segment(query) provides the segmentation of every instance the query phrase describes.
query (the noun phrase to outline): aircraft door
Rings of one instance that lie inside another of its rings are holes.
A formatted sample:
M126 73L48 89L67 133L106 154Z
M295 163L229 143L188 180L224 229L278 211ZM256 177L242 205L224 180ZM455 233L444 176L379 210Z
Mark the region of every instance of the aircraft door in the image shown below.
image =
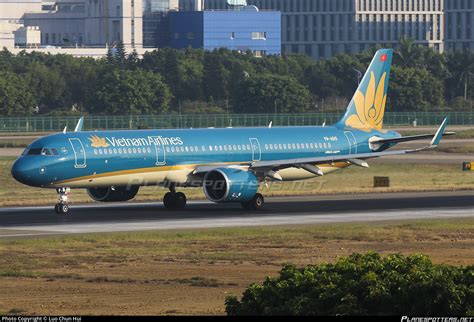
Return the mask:
M154 164L159 165L165 165L166 163L166 153L165 148L160 142L160 141L159 137L153 137L153 142L155 142L154 147L155 145L156 163Z
M261 159L261 151L260 144L257 138L250 138L249 140L251 144L252 154L252 161L260 161Z
M70 138L69 141L72 147L75 157L75 168L84 168L87 166L86 161L86 155L85 150L83 144L81 140L77 138Z
M353 133L349 131L345 131L344 133L348 141L349 147L349 154L357 154L357 141L354 134Z

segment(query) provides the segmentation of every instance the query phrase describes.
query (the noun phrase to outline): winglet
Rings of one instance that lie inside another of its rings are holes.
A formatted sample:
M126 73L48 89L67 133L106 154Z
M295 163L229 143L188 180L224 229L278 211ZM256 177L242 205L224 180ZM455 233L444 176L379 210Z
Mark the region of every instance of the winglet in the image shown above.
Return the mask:
M438 129L435 135L430 143L430 147L432 148L437 147L442 137L446 127L448 123L448 117L446 117Z
M84 117L81 117L78 122L75 128L74 132L81 132L83 127L84 121Z

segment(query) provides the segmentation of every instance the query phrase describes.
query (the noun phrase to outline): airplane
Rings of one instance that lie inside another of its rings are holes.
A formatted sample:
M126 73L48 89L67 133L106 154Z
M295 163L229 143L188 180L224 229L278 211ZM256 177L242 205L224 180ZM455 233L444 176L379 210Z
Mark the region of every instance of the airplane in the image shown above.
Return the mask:
M443 136L455 133L444 133L449 119L445 118L436 133L403 137L397 132L383 129L383 119L385 110L393 50L381 49L376 52L345 113L339 121L331 126L314 126L280 127L241 128L171 129L109 131L82 131L84 118L81 118L73 132L63 132L42 137L30 144L13 164L11 173L16 180L29 186L56 189L60 199L54 208L57 214L69 213L69 189L79 188L86 189L93 200L101 202L123 202L133 199L141 186L161 185L169 189L162 199L166 209L183 209L186 204L186 195L182 192L177 192L177 188L202 187L206 198L217 203L240 203L245 209L258 210L264 206L264 196L258 192L259 186L267 182L300 180L318 177L351 166L368 167L367 159L411 153L435 148ZM389 150L399 142L432 138L429 145L414 150Z

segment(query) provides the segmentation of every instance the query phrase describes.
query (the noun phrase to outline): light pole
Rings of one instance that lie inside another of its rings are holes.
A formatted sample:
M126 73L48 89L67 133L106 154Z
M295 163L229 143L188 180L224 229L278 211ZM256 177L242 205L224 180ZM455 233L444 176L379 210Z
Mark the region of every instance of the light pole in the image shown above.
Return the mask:
M355 68L351 68L357 73L358 83L358 87L360 84L360 80L362 77L362 72Z

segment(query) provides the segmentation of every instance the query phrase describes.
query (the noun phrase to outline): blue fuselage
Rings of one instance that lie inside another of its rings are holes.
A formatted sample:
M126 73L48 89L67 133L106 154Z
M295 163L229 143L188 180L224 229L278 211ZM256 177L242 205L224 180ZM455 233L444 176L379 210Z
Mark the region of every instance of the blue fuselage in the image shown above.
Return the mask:
M142 130L79 132L60 133L47 136L34 141L16 161L12 169L13 176L19 181L30 186L45 187L87 187L123 184L133 176L138 185L159 184L174 177L169 173L180 170L181 175L176 176L177 183L183 183L183 176L189 176L195 167L217 164L233 164L245 166L257 161L266 161L372 152L369 142L370 137L392 138L401 136L395 132L364 131L351 129L345 130L332 127L274 127L268 128L189 129L183 130ZM283 179L290 180L305 178L305 176L288 175ZM378 151L388 148L390 146L382 146Z

